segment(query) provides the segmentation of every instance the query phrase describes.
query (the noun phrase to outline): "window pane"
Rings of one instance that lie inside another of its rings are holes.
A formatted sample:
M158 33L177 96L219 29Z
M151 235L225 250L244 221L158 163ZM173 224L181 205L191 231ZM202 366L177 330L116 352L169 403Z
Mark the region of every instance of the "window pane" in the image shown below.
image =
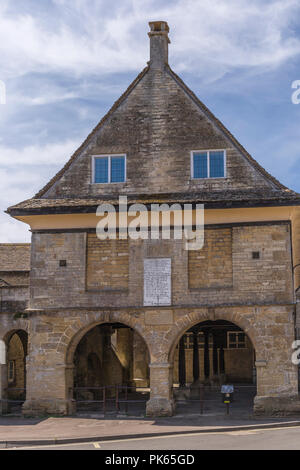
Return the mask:
M104 157L106 158L96 158L95 161L95 183L108 183L108 157Z
M208 177L207 170L207 153L205 152L203 153L194 153L193 156L193 177L196 178L206 178Z
M210 152L209 156L210 164L210 177L224 177L224 152L222 151L213 151L215 152Z
M234 333L229 333L229 341L231 342L235 342L236 340L236 334Z
M124 182L125 180L125 158L123 157L112 157L111 160L111 182Z

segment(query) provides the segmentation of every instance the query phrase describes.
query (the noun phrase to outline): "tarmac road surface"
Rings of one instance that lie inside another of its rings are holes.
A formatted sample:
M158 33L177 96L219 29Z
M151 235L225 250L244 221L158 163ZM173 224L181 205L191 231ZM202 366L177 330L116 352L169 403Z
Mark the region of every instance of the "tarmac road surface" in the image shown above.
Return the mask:
M120 440L102 441L87 443L62 444L43 446L17 447L4 450L93 450L103 450L107 451L120 450L227 450L300 450L300 427L296 427L269 429L263 430L264 429L237 431L191 434L187 434L171 436L128 438Z

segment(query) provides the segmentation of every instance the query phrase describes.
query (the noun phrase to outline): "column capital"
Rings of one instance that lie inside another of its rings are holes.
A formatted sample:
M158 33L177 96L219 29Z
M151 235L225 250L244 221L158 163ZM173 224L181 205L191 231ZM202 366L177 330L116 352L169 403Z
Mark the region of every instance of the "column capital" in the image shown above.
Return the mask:
M158 369L162 368L169 369L173 368L173 365L169 363L151 363L150 362L149 367L154 369L156 368Z

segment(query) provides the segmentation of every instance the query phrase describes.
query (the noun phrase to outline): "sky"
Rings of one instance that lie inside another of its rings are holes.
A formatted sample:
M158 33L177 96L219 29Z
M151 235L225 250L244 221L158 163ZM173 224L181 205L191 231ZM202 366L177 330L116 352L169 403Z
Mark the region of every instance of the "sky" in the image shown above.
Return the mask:
M14 220L4 212L7 207L34 196L62 166L146 64L149 59L148 21L166 20L170 28L169 64L172 68L224 124L259 163L284 184L294 190L300 192L300 104L292 103L292 83L300 78L300 0L189 0L23 0L0 0L0 243L30 242L30 233L27 225ZM5 105L2 101L5 87Z

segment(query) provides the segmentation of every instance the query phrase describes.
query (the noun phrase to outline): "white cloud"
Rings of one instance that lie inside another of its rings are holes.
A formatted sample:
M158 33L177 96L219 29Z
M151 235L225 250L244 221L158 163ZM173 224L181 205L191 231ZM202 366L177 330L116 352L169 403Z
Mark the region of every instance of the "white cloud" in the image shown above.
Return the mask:
M170 62L175 71L189 71L201 82L214 82L238 68L244 70L238 77L252 80L255 74L269 71L300 55L300 39L294 33L294 23L300 12L300 0L184 0L116 0L112 3L105 0L52 0L52 12L41 17L41 9L51 2L40 2L40 9L21 10L10 0L0 0L0 51L1 59L0 80L7 81L8 103L0 116L2 135L0 139L0 242L30 240L27 225L15 221L2 212L9 206L33 196L63 165L85 137L80 135L76 141L71 139L53 144L47 143L49 133L53 129L44 115L42 126L31 106L46 105L84 97L93 98L115 93L119 85L113 84L107 74L122 72L137 72L145 65L149 55L149 47L147 35L148 21L158 19L167 20L170 27ZM298 130L291 130L289 136L282 133L264 144L267 168L270 164L277 173L282 166L282 156L286 151L285 142L289 139L289 159L284 170L286 178L297 161ZM14 125L13 132L17 137L17 145L22 145L22 141L43 142L39 145L33 144L17 149L6 144L7 134L11 135L12 121ZM81 120L90 114L90 106L80 103L73 106ZM57 119L64 135L68 135L68 122L64 121L58 110ZM227 89L242 88L237 78L237 74L233 74ZM269 160L269 149L278 147L278 152ZM30 84L22 78L27 74L35 80ZM30 106L32 114L28 115L23 111ZM48 79L40 81L40 74Z
M58 70L79 75L86 75L90 73L110 73L140 69L148 59L147 21L157 18L168 20L171 30L171 61L176 66L177 70L191 67L204 77L208 73L217 78L234 67L276 67L284 61L300 53L300 41L292 34L293 18L299 13L300 7L298 0L255 1L241 0L180 0L171 3L146 0L124 0L112 4L102 0L55 1L56 9L55 18L47 28L36 14L18 14L17 8L13 11L7 0L2 0L0 8L0 48L3 78L21 75L30 72L46 72L50 70Z
M83 139L79 140L69 140L59 143L40 145L33 145L18 149L10 147L0 146L0 173L1 171L1 166L5 166L7 168L15 166L21 164L23 169L25 165L63 165L79 146Z
M51 144L47 144L43 146L30 146L23 149L16 149L0 146L0 242L16 242L29 241L30 234L26 225L18 221L13 220L10 216L4 213L8 207L24 200L32 197L64 164L79 145L80 141L67 141L61 143Z

